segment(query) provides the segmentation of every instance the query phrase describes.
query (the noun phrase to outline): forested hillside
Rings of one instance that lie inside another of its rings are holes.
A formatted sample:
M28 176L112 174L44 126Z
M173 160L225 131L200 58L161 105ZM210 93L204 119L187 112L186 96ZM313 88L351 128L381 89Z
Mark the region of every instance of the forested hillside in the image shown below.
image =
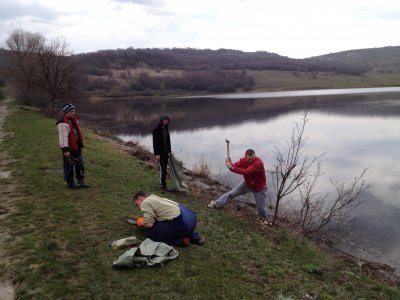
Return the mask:
M345 63L337 62L333 63L327 60L309 59L294 59L267 52L244 52L237 50L222 49L216 50L205 49L205 50L186 48L160 49L139 49L127 48L129 49L108 50L104 50L91 53L75 55L75 58L80 59L86 63L89 72L96 72L95 68L102 69L108 69L112 68L121 69L142 67L145 66L154 68L169 69L179 69L189 71L195 71L214 70L218 69L225 70L275 70L312 71L333 71L342 74L352 74L357 75L365 71L362 67Z
M400 72L400 46L392 47L374 48L354 50L345 51L341 52L324 55L313 58L320 61L334 63L339 63L344 64L348 66L361 66L364 70L385 73L396 73Z
M294 59L267 52L244 52L236 50L222 49L216 50L183 48L163 49L130 49L106 50L71 56L81 68L81 72L88 75L88 80L86 84L87 91L93 93L106 93L114 96L135 93L140 93L146 95L157 93L202 92L221 92L248 91L252 90L255 84L255 78L247 73L250 71L257 71L272 70L311 73L313 77L319 72L327 72L335 74L360 75L366 70L361 66L315 59Z
M384 86L398 85L400 81L400 47L385 47L369 49L352 50L304 59L293 59L264 51L254 52L245 52L237 50L223 49L216 50L185 48L159 49L136 49L132 48L112 50L100 50L96 52L71 55L70 60L78 67L76 77L84 94L111 97L137 95L161 95L187 93L210 93L242 91L250 91L256 89L277 90L311 88L330 88ZM4 82L5 72L4 67L6 63L7 51L0 50L0 82ZM367 74L382 74L378 76L373 75L371 80Z
M6 82L6 78L5 71L7 60L6 51L0 49L0 99L1 99L3 95L1 89L5 84Z

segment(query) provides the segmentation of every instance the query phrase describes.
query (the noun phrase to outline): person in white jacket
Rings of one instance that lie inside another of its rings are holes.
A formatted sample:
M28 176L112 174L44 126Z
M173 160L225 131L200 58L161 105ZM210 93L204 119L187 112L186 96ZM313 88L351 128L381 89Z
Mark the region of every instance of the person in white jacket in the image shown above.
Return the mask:
M63 113L63 118L56 123L59 136L59 143L63 156L64 179L67 183L67 188L78 188L82 187L86 188L90 187L84 182L85 174L84 162L82 154L82 150L84 146L83 139L78 122L75 115L75 106L72 104L65 104L62 109ZM75 176L77 180L77 185L74 181L74 168L75 170Z

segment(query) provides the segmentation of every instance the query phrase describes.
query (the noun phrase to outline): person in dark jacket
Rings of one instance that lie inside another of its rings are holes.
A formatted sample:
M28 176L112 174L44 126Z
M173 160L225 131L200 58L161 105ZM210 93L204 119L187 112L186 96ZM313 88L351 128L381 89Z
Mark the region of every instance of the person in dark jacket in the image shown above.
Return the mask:
M226 158L226 165L229 170L234 173L243 175L244 180L238 184L230 191L224 194L219 198L210 202L208 206L210 208L220 208L226 204L230 200L238 196L251 192L254 196L256 204L259 220L263 221L267 221L266 193L267 189L265 168L261 159L255 155L254 150L248 149L245 153L245 157L241 158L238 162L232 163L230 158Z
M170 136L168 128L169 122L170 120L168 116L162 115L160 118L158 125L154 128L152 133L153 137L153 144L154 156L158 163L160 171L160 186L161 190L167 190L167 186L166 181L167 170L168 160L171 153L171 147Z
M72 104L65 104L62 109L63 113L63 118L56 123L59 136L59 143L63 156L64 179L67 183L67 187L70 188L89 187L84 180L85 175L84 162L82 154L82 150L84 146L82 134L75 113L75 106ZM74 168L75 170L75 174L78 184L74 183Z

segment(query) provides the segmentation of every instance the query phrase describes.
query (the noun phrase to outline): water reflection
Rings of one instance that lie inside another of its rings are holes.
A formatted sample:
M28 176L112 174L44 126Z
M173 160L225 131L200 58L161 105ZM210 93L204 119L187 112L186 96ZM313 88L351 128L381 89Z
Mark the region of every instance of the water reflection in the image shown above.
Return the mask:
M178 131L238 124L248 121L260 121L277 117L304 108L310 108L342 114L376 115L378 113L387 116L400 114L400 107L391 104L391 99L398 99L398 94L378 94L376 95L359 95L296 97L278 98L270 98L238 99L234 100L230 99L200 98L184 99L180 98L170 99L120 99L113 99L109 101L100 101L96 103L86 102L79 105L79 112L82 119L89 123L94 124L101 129L117 134L145 135L152 130L161 114L168 113L173 123L174 130ZM384 100L385 105L381 105Z
M242 156L247 148L253 148L268 168L274 160L274 148L285 149L294 121L301 121L302 109L307 108L310 121L307 126L306 132L309 142L303 151L311 157L328 151L324 157L322 166L325 173L319 185L321 191L328 191L330 187L329 179L349 182L367 167L366 182L374 184L369 193L363 195L362 204L353 211L353 218L351 222L338 228L336 232L337 246L343 249L364 257L391 264L400 268L400 242L398 238L400 231L400 150L400 94L374 94L372 95L339 95L270 99L215 99L211 98L181 99L163 99L141 100L123 99L100 102L95 105L85 104L80 107L80 118L89 123L118 135L125 140L139 140L151 150L151 131L158 121L159 115L166 113L171 117L171 135L173 151L189 167L200 159L205 159L214 174L227 183L234 184L241 180L240 175L233 175L225 169L225 137L231 140L231 155L234 160Z
M362 204L353 211L353 219L349 222L337 228L336 235L336 243L339 248L363 258L382 262L393 266L397 268L396 273L400 275L399 269L400 267L400 244L398 238L400 234L400 224L399 220L400 214L400 209L398 205L391 205L385 201L380 197L371 193L364 196Z
M315 96L327 96L338 95L342 96L346 95L363 94L370 94L389 93L391 92L396 93L400 92L400 87L378 87L374 88L358 88L336 89L323 89L311 90L289 91L267 92L252 92L242 93L224 94L210 95L214 98L225 99L240 99L259 98L298 97L304 96L308 97ZM210 96L198 96L195 98L201 98L208 97ZM187 98L194 98L192 97L184 97Z

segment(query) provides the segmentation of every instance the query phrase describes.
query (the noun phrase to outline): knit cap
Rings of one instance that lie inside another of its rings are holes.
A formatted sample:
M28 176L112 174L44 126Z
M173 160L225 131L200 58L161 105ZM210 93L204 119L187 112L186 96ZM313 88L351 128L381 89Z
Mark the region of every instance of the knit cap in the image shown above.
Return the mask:
M63 113L66 114L71 111L74 110L75 110L75 106L73 104L69 103L67 104L65 104L62 108Z

